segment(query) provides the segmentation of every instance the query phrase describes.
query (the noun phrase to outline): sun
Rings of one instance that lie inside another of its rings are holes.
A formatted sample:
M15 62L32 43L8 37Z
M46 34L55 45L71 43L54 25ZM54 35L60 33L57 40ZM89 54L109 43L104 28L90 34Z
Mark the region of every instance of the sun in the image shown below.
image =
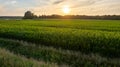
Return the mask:
M71 11L69 6L67 5L65 5L62 9L62 10L65 14L69 14L70 12Z

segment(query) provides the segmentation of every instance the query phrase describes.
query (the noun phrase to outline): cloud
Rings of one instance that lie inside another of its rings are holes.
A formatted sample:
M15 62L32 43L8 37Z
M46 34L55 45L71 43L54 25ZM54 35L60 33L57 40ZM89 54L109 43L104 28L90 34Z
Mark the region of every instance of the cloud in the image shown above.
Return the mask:
M4 5L13 5L17 3L17 0L8 0L4 2Z
M58 1L54 1L53 4L58 4L64 2L66 0L56 0Z
M97 1L99 0L77 0L77 2L70 7L72 8L85 7L90 6L96 4L98 2L103 1L101 0Z
M38 14L38 15L41 14L60 14L64 13L62 11L62 9L64 5L68 5L69 6L71 10L71 14L109 14L107 13L112 14L120 14L120 0L0 0L0 15L23 15L25 11L30 10Z
M42 0L39 2L43 3L47 3L47 5L53 4L56 5L54 4L59 4L68 0ZM40 0L35 0L38 1Z
M14 0L10 2L12 3L10 4L16 4L18 2Z

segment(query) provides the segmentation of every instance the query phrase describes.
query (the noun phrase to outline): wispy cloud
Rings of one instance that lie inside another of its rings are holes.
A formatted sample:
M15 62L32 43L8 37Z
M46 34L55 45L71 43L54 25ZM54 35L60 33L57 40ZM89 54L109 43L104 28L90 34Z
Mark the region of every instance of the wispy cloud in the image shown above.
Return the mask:
M12 3L10 4L16 4L18 2L14 0L10 2Z
M0 0L0 15L21 15L19 14L23 15L24 13L24 11L31 10L35 12L35 13L42 14L54 14L52 13L58 14L62 14L61 8L62 9L63 7L61 6L68 5L69 5L71 10L71 14L120 14L120 0Z
M75 4L72 4L71 8L76 8L89 6L96 4L98 2L103 1L101 0L97 1L99 0L78 0L75 2L71 2Z
M54 1L53 4L58 4L64 2L66 0L56 0L58 1Z

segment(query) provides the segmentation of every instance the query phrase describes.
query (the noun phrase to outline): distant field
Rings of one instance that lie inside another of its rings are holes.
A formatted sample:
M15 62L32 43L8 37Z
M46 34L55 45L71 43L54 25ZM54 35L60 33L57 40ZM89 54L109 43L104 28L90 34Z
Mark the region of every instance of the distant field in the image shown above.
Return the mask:
M48 63L52 63L45 65L44 63L42 64L46 67L59 67L57 66L64 67L68 66L73 67L120 67L120 20L0 20L0 48L3 48L1 50L5 49L11 51L9 52L13 52L16 56L17 58L17 55L23 56L28 60L24 60L27 61L30 59L28 58L32 58L36 61L34 62L30 62L32 63L34 64L30 67L40 67L38 66L34 66L35 64L33 63L37 62L42 61ZM1 54L0 56L0 64L2 64L2 62L7 63L4 59L1 59ZM16 63L12 62L14 61L12 60L11 64L15 65ZM29 67L29 64L28 65L28 66L22 66L25 67ZM26 62L20 61L21 62L25 63ZM29 63L29 62L28 62L25 64ZM9 66L12 67L14 66Z

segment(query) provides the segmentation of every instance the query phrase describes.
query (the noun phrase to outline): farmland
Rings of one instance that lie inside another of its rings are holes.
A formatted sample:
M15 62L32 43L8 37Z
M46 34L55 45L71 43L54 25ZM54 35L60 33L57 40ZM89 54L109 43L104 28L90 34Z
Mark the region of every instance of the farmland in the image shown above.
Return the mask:
M55 19L53 20L0 20L0 65L4 65L2 66L5 67L5 65L9 65L6 67L13 67L15 66L20 67L60 67L70 67L81 67L79 66L86 67L120 67L120 20L74 20L59 20ZM14 61L14 59L19 59L18 60L18 63ZM11 59L10 60L8 56L10 55L13 59ZM19 63L24 63L24 65L22 66ZM10 61L7 61L8 58ZM42 65L41 63L42 60Z

